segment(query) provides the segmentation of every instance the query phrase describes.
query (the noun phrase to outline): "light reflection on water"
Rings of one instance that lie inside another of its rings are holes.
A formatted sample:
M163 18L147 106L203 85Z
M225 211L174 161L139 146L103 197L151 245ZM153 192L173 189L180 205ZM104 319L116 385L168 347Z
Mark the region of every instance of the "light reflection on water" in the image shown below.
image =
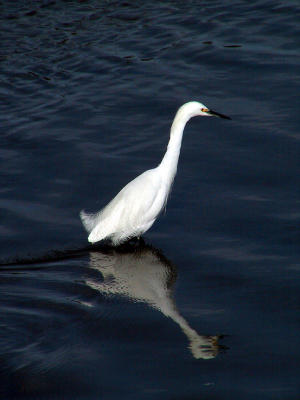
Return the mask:
M189 341L189 348L191 352L196 359L207 359L214 358L218 352L218 336L199 335L188 323L178 310L174 301L173 292L177 277L177 272L176 267L169 262L159 251L149 246L139 248L135 251L128 253L119 253L115 251L108 254L97 252L90 252L90 266L100 272L104 281L93 280L87 280L86 282L89 286L106 295L117 296L123 296L135 302L143 302L156 309L166 316L172 319L182 330Z

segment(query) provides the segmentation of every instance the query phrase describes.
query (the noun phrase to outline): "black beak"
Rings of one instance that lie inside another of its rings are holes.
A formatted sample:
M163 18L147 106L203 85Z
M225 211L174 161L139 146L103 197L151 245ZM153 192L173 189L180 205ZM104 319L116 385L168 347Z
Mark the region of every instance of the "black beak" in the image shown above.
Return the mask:
M212 110L208 110L207 113L208 114L210 115L219 117L225 119L231 120L231 118L230 117L220 113L216 112Z

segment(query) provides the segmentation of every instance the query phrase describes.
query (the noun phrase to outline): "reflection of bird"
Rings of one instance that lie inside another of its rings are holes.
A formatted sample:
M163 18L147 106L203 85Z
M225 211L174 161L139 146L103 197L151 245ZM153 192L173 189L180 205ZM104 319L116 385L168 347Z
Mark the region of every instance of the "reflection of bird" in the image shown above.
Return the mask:
M84 226L89 233L88 240L93 243L108 238L109 238L115 246L133 237L139 237L150 228L165 205L176 173L182 139L183 131L187 122L194 116L217 116L223 118L230 119L229 117L210 110L202 104L198 102L189 102L180 107L176 115L171 128L169 144L166 152L160 164L156 168L146 171L130 182L117 194L115 198L98 213L90 214L81 211L80 216Z
M176 268L157 250L145 245L130 252L121 252L112 250L108 253L94 252L90 252L90 266L98 270L103 275L103 281L87 280L86 283L91 287L107 295L119 295L124 296L136 302L144 302L158 310L178 324L189 340L189 347L194 357L206 359L214 358L218 352L218 336L204 336L197 333L180 314L177 309L173 297L173 286L176 280L177 276Z

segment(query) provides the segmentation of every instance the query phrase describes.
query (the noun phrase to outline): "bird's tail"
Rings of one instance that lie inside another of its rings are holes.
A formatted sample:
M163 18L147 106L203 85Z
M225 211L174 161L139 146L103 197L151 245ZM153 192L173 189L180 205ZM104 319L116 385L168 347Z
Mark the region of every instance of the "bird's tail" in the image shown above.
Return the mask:
M84 227L89 234L92 230L93 230L97 223L98 215L98 213L86 213L83 209L80 213L80 217Z

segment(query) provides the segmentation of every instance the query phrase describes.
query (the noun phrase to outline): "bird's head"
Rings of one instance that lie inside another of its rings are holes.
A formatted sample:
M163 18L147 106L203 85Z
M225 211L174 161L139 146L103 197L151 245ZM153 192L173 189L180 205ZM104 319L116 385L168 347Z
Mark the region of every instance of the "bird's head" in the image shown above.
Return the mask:
M231 118L223 114L222 114L210 109L203 104L199 102L195 101L190 101L192 102L185 103L180 109L181 112L186 115L190 118L196 116L214 116L222 118L231 120Z

